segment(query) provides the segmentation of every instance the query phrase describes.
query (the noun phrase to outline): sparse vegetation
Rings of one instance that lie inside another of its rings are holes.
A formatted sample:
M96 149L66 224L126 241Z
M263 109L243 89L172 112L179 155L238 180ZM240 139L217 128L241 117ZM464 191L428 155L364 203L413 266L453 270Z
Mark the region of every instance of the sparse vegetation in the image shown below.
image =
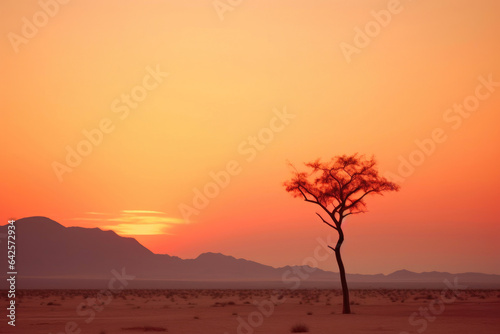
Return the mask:
M112 299L110 305L99 303L94 305L88 304L84 297L95 298L100 290L19 290L16 294L23 303L20 309L29 312L37 312L50 311L65 316L74 314L76 306L83 303L81 310L89 310L96 305L103 307L103 312L95 314L97 320L101 315L113 318L118 314L124 314L124 319L114 328L103 328L96 322L96 327L88 330L89 333L104 334L115 332L135 334L144 333L165 333L174 331L167 322L150 322L148 326L135 322L145 314L155 311L159 316L169 313L182 316L190 330L183 332L196 333L192 328L204 328L209 324L210 314L217 313L228 326L236 324L240 315L244 320L248 320L248 314L256 310L253 301L277 300L279 295L286 308L295 312L292 319L314 323L314 329L294 328L294 333L325 332L319 319L325 316L337 318L341 312L337 309L342 303L342 293L340 289L333 290L323 289L268 290L264 289L246 290L211 290L207 289L191 290L160 290L135 289L122 291ZM496 307L500 290L467 289L461 291L457 296L453 291L426 289L368 289L351 291L352 302L355 306L359 301L362 307L377 305L387 308L388 312L392 312L402 306L412 310L418 310L420 306L443 296L455 304L472 305L483 307ZM31 324L32 328L41 329L46 332L58 332L62 330L53 322L37 322ZM290 332L294 323L284 324L284 330ZM270 318L265 321L271 323L281 320L279 316ZM7 298L7 291L3 290L0 294L0 298ZM222 308L212 308L214 304ZM171 303L170 298L174 298L175 302Z
M150 332L167 332L167 329L162 327L145 326L143 327L134 327L120 328L123 330L137 331Z

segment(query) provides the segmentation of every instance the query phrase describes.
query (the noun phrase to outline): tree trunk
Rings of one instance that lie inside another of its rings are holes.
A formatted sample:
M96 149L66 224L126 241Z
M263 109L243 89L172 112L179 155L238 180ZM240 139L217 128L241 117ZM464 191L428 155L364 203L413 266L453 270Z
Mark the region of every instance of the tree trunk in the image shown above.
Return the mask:
M343 231L339 229L339 239L335 248L335 253L337 262L339 269L339 271L341 282L343 297L343 314L351 314L350 306L349 293L346 277L345 270L341 256L340 249L344 239Z

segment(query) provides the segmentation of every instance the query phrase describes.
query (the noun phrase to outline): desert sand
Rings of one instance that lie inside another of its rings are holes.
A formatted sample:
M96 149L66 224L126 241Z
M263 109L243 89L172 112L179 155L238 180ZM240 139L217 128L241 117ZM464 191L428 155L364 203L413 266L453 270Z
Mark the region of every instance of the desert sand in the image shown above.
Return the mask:
M154 332L163 333L247 333L291 333L294 326L301 324L308 333L453 333L500 333L500 290L465 290L456 295L435 290L351 290L352 315L341 315L341 292L337 290L124 290L115 294L99 295L99 290L20 290L17 295L16 327L7 326L5 319L0 327L2 333L86 333L97 334ZM305 332L298 326L295 332ZM5 294L1 297L6 300Z

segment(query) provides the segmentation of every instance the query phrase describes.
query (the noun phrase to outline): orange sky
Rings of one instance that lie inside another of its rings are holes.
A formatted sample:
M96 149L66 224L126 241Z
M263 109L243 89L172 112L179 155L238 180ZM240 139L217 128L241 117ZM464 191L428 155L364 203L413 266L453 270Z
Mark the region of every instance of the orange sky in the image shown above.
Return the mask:
M499 156L500 86L485 86L478 78L500 82L499 1L402 1L386 23L347 62L340 45L355 45L355 27L376 26L372 11L388 10L388 1L244 1L223 13L221 20L211 0L185 1L73 1L50 8L52 16L44 15L39 2L6 0L0 4L1 114L1 221L35 215L47 216L67 226L99 227L134 237L155 252L193 258L205 251L220 252L276 266L299 263L313 254L318 238L330 233L315 217L316 208L288 195L281 184L290 175L286 160L296 163L356 152L376 155L381 172L397 175L400 159L419 158L416 141L428 140L437 127L442 133L435 149L412 174L400 179L402 191L368 200L368 213L350 218L345 225L347 238L343 252L348 273L386 273L403 268L416 271L437 270L454 272L475 271L500 274L499 213L497 207L500 196ZM196 188L201 190L212 181L210 173L225 170L229 164L235 164L228 185L187 221L178 207L192 204ZM58 176L53 167L66 164L67 147L92 151ZM448 108L473 101L478 88L481 95L477 108L465 117ZM96 134L96 145L86 146L84 131ZM324 269L337 270L333 259L319 264ZM252 149L252 136L265 139ZM40 27L26 27L35 17ZM290 119L275 119L286 110ZM127 104L127 96L138 97Z

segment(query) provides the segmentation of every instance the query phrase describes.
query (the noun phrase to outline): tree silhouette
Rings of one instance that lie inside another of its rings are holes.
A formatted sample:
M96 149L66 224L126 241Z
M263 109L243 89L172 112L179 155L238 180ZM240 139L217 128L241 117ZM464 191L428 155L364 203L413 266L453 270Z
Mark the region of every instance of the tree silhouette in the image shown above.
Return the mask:
M305 164L311 172L300 172L292 165L294 171L292 178L284 183L287 192L291 193L294 197L302 197L305 201L318 205L323 211L327 213L331 222L327 221L320 213L316 213L322 222L338 232L338 240L335 247L327 246L334 251L339 269L343 295L343 314L350 314L349 294L343 262L341 256L341 247L344 241L344 236L342 225L346 217L365 212L366 206L366 196L374 194L382 194L387 191L398 191L400 186L379 175L374 157L368 159L358 153L349 156L345 155L333 157L329 162L323 162L319 159Z

